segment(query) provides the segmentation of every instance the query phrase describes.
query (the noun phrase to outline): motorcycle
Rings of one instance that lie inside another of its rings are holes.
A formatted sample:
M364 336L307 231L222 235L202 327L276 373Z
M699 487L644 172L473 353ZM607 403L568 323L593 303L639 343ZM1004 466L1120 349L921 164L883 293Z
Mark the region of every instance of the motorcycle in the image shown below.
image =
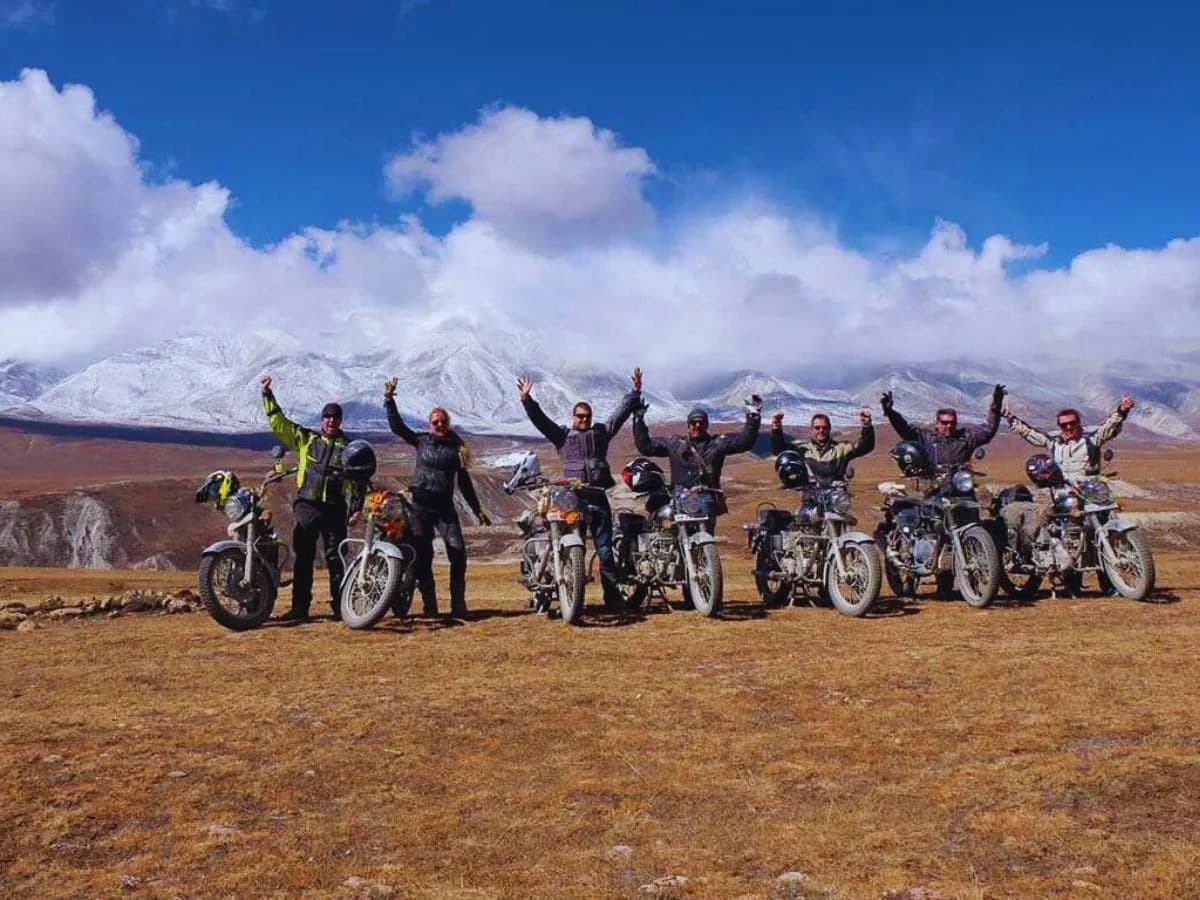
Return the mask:
M947 594L957 589L970 607L981 608L989 606L998 593L1001 571L1000 557L991 534L981 521L980 506L975 493L976 474L969 464L937 467L931 477L928 470L913 469L898 455L903 443L892 451L911 484L884 481L878 488L883 495L883 520L875 530L875 539L884 557L884 571L890 588L897 597L913 597L922 578L934 576L940 594ZM909 488L923 493L920 499L909 495ZM981 447L974 455L981 460L984 454Z
M1032 597L1047 578L1055 589L1060 585L1070 594L1079 594L1086 572L1097 572L1122 597L1142 601L1154 587L1155 563L1149 546L1136 525L1118 514L1120 507L1106 480L1117 473L1110 472L1075 483L1066 482L1060 468L1046 454L1036 454L1028 459L1025 467L1032 483L1047 492L1050 502L1050 515L1044 531L1045 540L1027 548L1021 536L1006 527L1001 514L1010 503L1033 497L1023 485L1007 489L993 500L994 534L997 545L1002 548L1003 568L1001 583L1006 593L1015 597ZM1104 461L1113 460L1113 450L1105 450Z
M410 541L412 511L406 498L398 492L367 489L361 515L365 527L364 538L345 538L337 548L345 567L340 604L342 619L352 630L371 628L385 616L389 609L399 618L406 616L410 610L414 592L416 552ZM351 559L348 550L356 545L362 548Z
M542 475L538 458L531 452L525 452L502 487L509 496L519 490L527 492L534 502L533 508L525 510L515 521L524 539L520 564L520 581L531 594L530 608L537 612L549 612L555 599L564 622L578 626L582 615L586 582L584 538L585 509L578 492L587 489L580 480L549 480Z
M723 604L723 567L709 524L722 506L723 491L703 486L687 487L666 485L661 468L650 460L638 457L624 468L621 478L635 494L647 497L647 514L643 515L626 508L617 509L613 547L619 587L628 607L637 608L651 595L666 601L665 589L679 587L702 615L713 618L721 611Z
M853 476L853 469L846 471L846 480L809 480L806 474L798 485L785 482L785 486L800 493L800 503L793 514L768 503L758 506L758 522L744 525L749 547L755 558L754 582L764 603L793 602L797 593L824 592L839 612L851 616L864 616L879 598L883 576L883 563L875 539L863 532L848 530L858 522L852 514L848 482Z
M257 489L241 487L235 474L226 470L214 472L207 477L195 494L196 503L207 503L223 511L228 519L227 538L204 548L198 573L199 593L206 610L218 624L235 631L249 630L260 626L271 614L282 581L281 572L289 550L278 539L271 513L266 507L270 486L296 472L296 467L283 464L284 449L276 445L271 452L275 464Z

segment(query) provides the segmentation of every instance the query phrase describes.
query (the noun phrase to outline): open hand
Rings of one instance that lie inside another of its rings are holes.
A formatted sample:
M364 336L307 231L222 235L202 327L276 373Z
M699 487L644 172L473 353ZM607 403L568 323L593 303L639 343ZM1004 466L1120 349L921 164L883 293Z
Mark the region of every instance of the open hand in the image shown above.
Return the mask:
M859 420L861 425L865 426L871 424L872 420L872 414L868 407L864 407L859 409Z
M632 372L631 379L634 391L640 392L642 389L642 372L640 367L635 367Z
M394 377L393 378L386 380L384 386L384 397L385 401L390 401L394 399L395 394L398 383L398 379Z
M530 377L526 376L522 376L518 381L519 398L523 401L530 396L534 383Z

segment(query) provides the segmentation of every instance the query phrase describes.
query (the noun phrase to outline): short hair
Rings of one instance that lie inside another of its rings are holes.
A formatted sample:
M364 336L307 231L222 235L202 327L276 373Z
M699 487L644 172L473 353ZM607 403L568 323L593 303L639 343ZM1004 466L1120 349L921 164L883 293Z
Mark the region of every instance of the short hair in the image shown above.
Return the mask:
M572 412L573 414L582 408L584 410L591 416L593 412L591 405L584 401L580 401L573 405Z
M1073 415L1077 422L1082 422L1082 417L1078 410L1074 408L1063 408L1056 415L1056 423L1059 418L1068 415Z
M935 416L940 417L944 415L952 416L957 420L957 413L956 409L947 407L937 409Z
M831 428L831 421L828 415L821 413L816 413L811 418L810 423L810 427L815 424L819 420L823 420L827 427Z

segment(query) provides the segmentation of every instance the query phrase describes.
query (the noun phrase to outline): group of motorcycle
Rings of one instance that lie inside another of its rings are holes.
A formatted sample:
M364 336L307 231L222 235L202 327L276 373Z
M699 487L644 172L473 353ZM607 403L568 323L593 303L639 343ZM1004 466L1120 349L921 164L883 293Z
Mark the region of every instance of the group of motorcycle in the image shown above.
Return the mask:
M1023 484L998 493L984 518L972 462L930 470L903 442L891 452L906 480L879 484L883 516L873 535L854 529L848 468L842 479L821 479L811 475L802 454L788 449L776 459L781 485L800 494L794 513L763 503L755 523L743 526L754 560L755 584L764 603L782 603L804 597L827 599L841 614L864 616L879 599L884 578L895 597L914 597L923 579L933 578L940 595L958 594L972 607L988 607L1002 588L1010 597L1031 597L1045 580L1067 593L1079 593L1085 573L1098 572L1102 585L1129 599L1143 600L1154 586L1154 560L1142 533L1122 515L1104 476L1070 484L1048 456L1032 456L1025 467L1034 486L1047 492L1050 511L1040 539L1028 547L1002 518L1006 505L1033 497ZM623 603L633 609L676 588L701 615L716 616L723 606L723 575L712 524L724 505L720 489L667 485L661 468L650 459L636 458L621 473L627 488L645 500L645 513L618 507L612 544ZM272 614L286 556L266 504L270 486L296 471L282 462L283 448L275 447L275 464L257 489L242 487L233 472L212 473L195 497L225 511L228 537L204 549L199 574L201 600L216 622L235 631L258 627ZM589 569L584 546L588 485L543 476L536 454L524 453L504 486L506 493L525 492L534 504L515 520L523 538L519 575L535 612L557 611L567 624L580 624ZM346 564L341 599L342 618L350 628L371 628L389 612L406 616L413 600L415 552L410 541L411 507L402 493L374 490L367 483L361 514L365 536L345 539L337 550Z
M278 445L271 450L275 463L258 488L243 487L234 473L228 471L212 472L196 492L195 499L221 509L229 520L226 537L203 550L199 573L199 592L203 605L216 622L237 632L259 627L271 615L279 589L287 584L281 576L288 549L280 541L267 500L271 485L296 472L296 467L283 464L284 450ZM366 483L359 517L364 527L363 538L345 538L337 549L345 568L340 599L342 620L353 629L374 627L390 610L399 617L407 614L413 598L416 554L410 539L411 508L402 493L374 489Z

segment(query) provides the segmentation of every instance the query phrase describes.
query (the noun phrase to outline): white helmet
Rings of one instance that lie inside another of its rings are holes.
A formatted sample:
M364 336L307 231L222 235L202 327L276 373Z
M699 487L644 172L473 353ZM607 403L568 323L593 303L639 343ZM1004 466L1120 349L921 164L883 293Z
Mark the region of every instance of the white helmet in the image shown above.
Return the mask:
M537 455L527 450L514 468L513 473L503 486L506 493L511 493L525 484L541 476L540 462Z

